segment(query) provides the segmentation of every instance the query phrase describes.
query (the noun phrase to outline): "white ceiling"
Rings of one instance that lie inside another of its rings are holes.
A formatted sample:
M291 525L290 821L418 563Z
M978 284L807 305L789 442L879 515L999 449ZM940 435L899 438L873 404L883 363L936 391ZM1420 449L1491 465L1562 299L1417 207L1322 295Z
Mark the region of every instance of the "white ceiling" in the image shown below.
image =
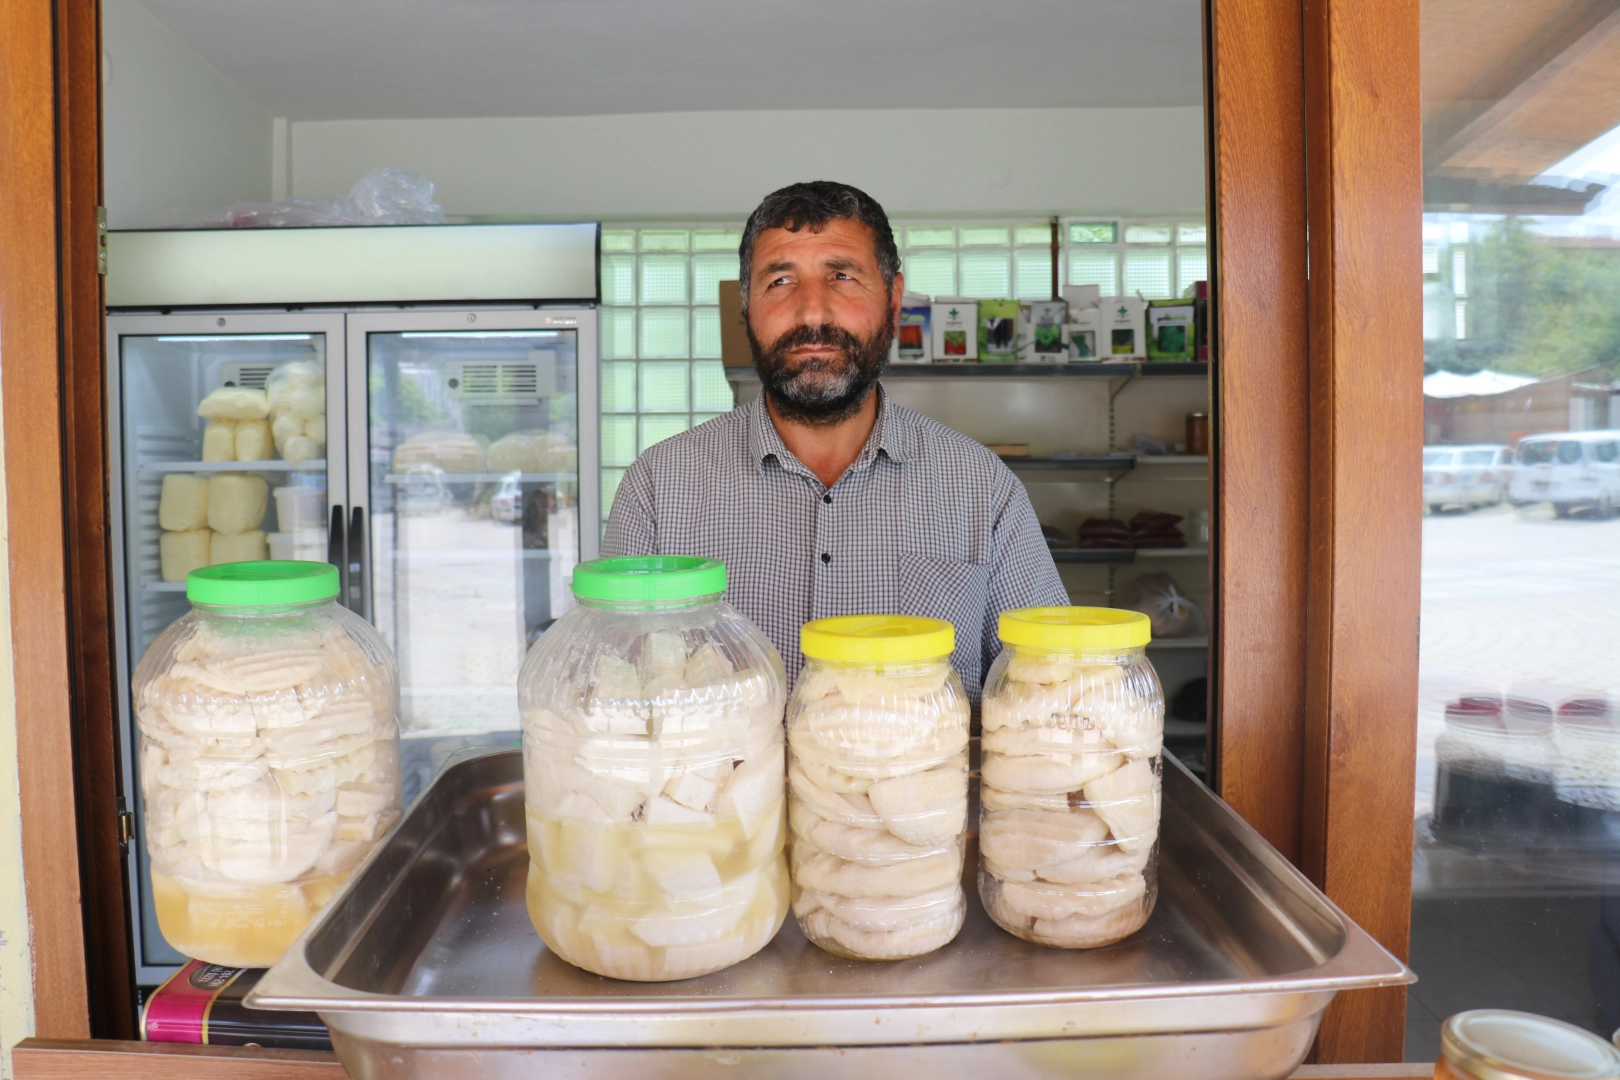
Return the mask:
M870 108L1101 107L1197 105L1202 101L1200 0L251 0L141 0L162 22L272 114L299 120L505 116L556 116L689 111ZM992 131L964 132L981 153L991 153ZM1015 158L1039 148L1007 147Z

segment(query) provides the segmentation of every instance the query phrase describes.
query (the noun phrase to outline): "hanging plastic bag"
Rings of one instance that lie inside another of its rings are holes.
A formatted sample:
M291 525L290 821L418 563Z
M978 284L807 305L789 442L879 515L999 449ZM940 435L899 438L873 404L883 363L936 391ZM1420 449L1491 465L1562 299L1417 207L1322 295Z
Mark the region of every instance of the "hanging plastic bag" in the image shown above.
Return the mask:
M1119 607L1144 613L1149 617L1154 638L1177 638L1201 635L1207 632L1206 618L1200 607L1181 593L1169 574L1160 572L1138 576L1120 595L1117 601Z

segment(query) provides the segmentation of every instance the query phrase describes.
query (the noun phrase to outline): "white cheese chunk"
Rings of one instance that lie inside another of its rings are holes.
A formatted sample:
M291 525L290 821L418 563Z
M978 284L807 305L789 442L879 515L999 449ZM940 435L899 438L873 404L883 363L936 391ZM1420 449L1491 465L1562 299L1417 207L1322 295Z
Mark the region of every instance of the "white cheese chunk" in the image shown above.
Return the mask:
M201 529L207 524L208 480L204 477L179 473L169 473L163 477L157 521L162 529L172 531L185 531Z

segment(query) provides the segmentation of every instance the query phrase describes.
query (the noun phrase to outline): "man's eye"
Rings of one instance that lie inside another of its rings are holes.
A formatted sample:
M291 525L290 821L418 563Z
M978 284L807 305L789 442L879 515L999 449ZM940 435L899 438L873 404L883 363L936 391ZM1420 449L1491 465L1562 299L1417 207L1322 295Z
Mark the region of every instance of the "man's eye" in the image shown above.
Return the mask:
M768 287L774 287L778 285L786 284L790 282L790 278L784 276L774 279L769 282Z

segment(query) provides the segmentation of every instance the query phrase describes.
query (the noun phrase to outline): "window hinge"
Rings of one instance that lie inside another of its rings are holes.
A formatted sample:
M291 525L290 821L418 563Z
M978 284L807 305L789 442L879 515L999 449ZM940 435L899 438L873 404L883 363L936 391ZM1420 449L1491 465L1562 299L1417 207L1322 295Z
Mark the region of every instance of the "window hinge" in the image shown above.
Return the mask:
M135 828L134 816L132 812L126 808L126 800L120 796L117 800L117 830L121 853L127 854L129 844L133 841Z
M97 223L97 266L98 274L105 276L108 270L107 240L108 236L107 212L106 207L97 205L96 209Z

